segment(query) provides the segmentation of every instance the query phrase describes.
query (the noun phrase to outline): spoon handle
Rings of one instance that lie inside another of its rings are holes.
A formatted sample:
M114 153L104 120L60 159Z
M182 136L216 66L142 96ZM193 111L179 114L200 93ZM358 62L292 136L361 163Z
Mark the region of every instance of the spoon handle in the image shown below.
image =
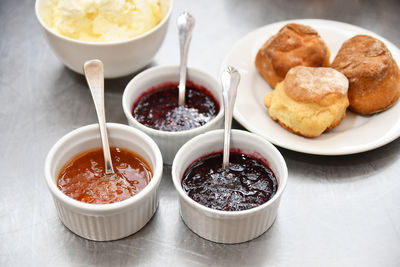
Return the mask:
M184 105L185 103L186 76L187 72L187 59L188 51L192 35L192 31L195 24L195 20L193 16L189 13L185 11L178 17L177 21L177 25L179 33L180 53L180 79L178 89L179 87L179 105Z
M240 79L240 75L238 71L230 66L225 69L221 75L221 79L224 108L225 119L224 124L224 139L223 162L223 169L227 168L229 165L230 141L231 130L233 111L234 106L237 93L237 89Z
M100 133L103 149L104 158L105 162L105 174L113 174L114 172L110 152L108 140L108 136L106 126L105 112L104 105L104 80L103 65L100 60L95 59L85 62L84 67L84 71L87 82L89 86L92 97L94 102L97 115L99 123Z

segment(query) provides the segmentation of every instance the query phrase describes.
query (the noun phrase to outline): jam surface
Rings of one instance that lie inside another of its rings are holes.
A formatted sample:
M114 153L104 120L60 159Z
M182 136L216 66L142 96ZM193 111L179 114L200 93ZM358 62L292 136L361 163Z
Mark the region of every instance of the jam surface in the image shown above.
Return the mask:
M64 193L70 197L83 202L95 204L108 204L121 201L131 197L135 195L143 189L150 181L152 176L152 172L148 164L139 156L134 153L124 149L116 147L110 147L111 156L115 173L114 175L105 175L105 166L102 148L86 151L76 156L65 165L63 167L58 175L57 186Z
M238 152L230 152L230 164L228 169L222 169L222 163L223 153L218 153L212 154L199 159L190 165L183 175L182 183L182 187L184 191L190 198L203 205L213 209L227 211L237 211L249 209L260 205L266 202L273 197L277 190L278 186L277 181L274 174L270 168L260 160Z
M135 119L142 124L154 129L172 132L187 130L199 127L205 124L214 118L219 113L219 107L218 103L207 89L192 82L188 81L186 86L185 97L185 106L178 105L178 99L179 93L178 88L178 84L172 82L161 84L150 89L139 97L133 106L132 113Z

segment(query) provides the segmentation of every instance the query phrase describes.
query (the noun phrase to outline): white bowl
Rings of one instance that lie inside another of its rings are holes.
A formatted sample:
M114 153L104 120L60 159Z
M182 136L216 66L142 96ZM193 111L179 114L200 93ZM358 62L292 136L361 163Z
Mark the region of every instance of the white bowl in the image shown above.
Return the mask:
M60 170L71 158L80 153L97 147L101 147L101 143L99 135L99 129L97 124L90 125L79 128L67 134L58 141L51 149L47 156L45 164L45 176L48 187L51 193L60 218L66 227L78 235L88 239L99 241L113 240L123 238L136 232L142 228L151 218L157 209L158 203L158 189L162 175L162 166L163 166L161 154L157 146L152 139L145 134L131 127L120 124L108 123L107 126L111 146L118 146L134 152L140 155L150 166L153 172L153 177L147 186L136 195L126 200L110 204L92 204L81 202L69 197L60 191L57 187L57 177Z
M173 0L162 0L161 3L167 10L165 16L159 24L148 32L133 38L126 40L114 42L93 42L81 41L60 35L46 25L45 19L49 14L47 4L48 0L36 0L35 9L36 16L44 31L48 43L58 57L67 67L76 72L83 74L83 65L85 61L93 59L98 59L102 61L104 65L104 74L105 78L113 78L127 75L139 70L149 63L160 47L164 39L168 26L173 4Z
M212 209L202 205L191 199L182 189L181 181L184 173L193 162L202 157L213 152L222 152L223 146L223 130L216 130L198 136L183 145L176 155L172 167L172 179L179 196L180 212L183 220L188 227L194 232L205 239L221 243L238 243L248 241L257 237L264 233L273 223L276 217L281 197L286 186L288 173L285 161L279 151L270 143L264 139L254 134L245 131L237 130L232 130L231 143L231 148L236 148L246 154L255 154L268 161L269 166L276 176L278 183L278 189L275 195L267 202L257 207L251 209L240 211L224 211Z
M223 110L222 93L218 81L212 76L205 72L195 68L188 68L188 72L187 76L189 80L208 89L219 103L220 109L216 117L204 125L193 129L177 132L170 132L158 130L148 127L138 122L132 115L132 108L134 103L143 93L156 86L166 82L179 82L179 66L158 66L145 70L133 78L126 87L122 99L122 104L125 115L130 125L146 133L155 140L159 147L163 156L164 163L171 165L176 153L183 144L192 138L200 134L211 130L223 128Z

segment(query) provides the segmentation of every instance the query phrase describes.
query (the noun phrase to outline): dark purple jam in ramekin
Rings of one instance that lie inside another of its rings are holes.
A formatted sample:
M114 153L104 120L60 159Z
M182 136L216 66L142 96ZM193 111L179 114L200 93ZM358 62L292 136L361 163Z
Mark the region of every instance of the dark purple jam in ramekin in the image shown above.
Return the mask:
M230 164L228 169L222 169L222 152L215 153L202 157L191 164L185 172L182 179L182 187L185 193L195 201L207 207L218 210L229 211L237 211L250 209L258 206L270 200L275 194L278 188L277 180L273 172L264 161L255 157L236 151L231 151L230 156Z
M204 87L188 81L186 86L185 105L181 107L178 103L178 98L179 94L178 87L178 83L174 82L163 83L149 89L140 96L133 105L132 112L133 117L140 123L148 127L158 130L173 132L182 131L200 127L216 117L220 108L218 102L210 92Z

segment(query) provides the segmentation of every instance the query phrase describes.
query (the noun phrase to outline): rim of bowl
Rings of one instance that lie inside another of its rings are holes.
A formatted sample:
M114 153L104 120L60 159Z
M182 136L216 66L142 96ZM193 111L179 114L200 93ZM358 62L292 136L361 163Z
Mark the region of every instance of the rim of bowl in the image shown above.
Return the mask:
M73 42L86 45L104 46L111 45L124 44L132 41L144 38L149 35L156 31L169 21L169 19L171 15L173 6L173 1L175 0L168 0L169 2L169 7L167 12L163 19L154 27L148 31L137 36L131 38L118 41L105 42L101 42L85 41L74 39L60 34L56 32L45 24L39 13L39 7L38 2L41 1L49 1L47 0L36 0L35 3L35 13L38 20L42 27L52 34L58 37L67 41Z
M173 174L177 172L176 159L181 157L182 151L188 149L197 139L202 138L207 135L217 134L217 132L223 132L223 129L219 129L217 130L213 130L199 135L193 138L187 142L180 148L175 157L172 166L171 170L173 182L176 190L183 199L191 205L205 212L211 213L211 214L223 217L231 217L248 215L256 212L265 208L269 206L279 198L280 198L283 193L287 183L288 175L288 171L286 163L283 157L277 148L265 139L256 134L241 130L235 129L231 130L237 134L242 135L245 137L252 138L256 139L264 145L268 146L273 152L274 156L276 156L279 162L282 167L283 173L282 177L278 184L278 189L274 196L266 202L256 207L245 210L237 211L225 211L213 209L205 206L195 201L188 196L183 190L181 184L182 177L178 177L179 179L179 183L174 177L176 176ZM185 166L185 170L190 166Z
M205 88L216 98L220 107L219 111L215 117L204 125L192 129L174 132L158 130L144 125L136 120L133 116L131 111L133 105L137 98L131 103L128 103L128 92L132 91L133 85L131 85L144 76L152 74L153 76L158 74L154 74L153 72L157 73L162 71L166 69L177 69L179 74L179 65L163 65L149 68L141 72L133 78L130 81L125 88L122 99L122 104L124 113L128 120L134 122L141 130L146 132L150 134L154 134L168 136L180 136L190 134L196 134L204 132L204 130L213 125L217 123L223 116L224 109L223 108L223 104L219 98L223 98L218 95L215 97L215 94L209 88ZM192 72L197 72L214 80L219 87L219 83L217 79L209 73L197 68L192 67L188 67L188 70ZM148 89L145 90L151 89L151 85ZM158 85L156 84L152 86Z
M82 210L95 212L104 211L116 211L126 207L143 198L158 185L161 180L163 167L161 152L155 142L146 134L138 130L126 125L115 123L107 123L107 128L110 129L114 128L115 129L126 130L132 132L133 134L141 137L148 143L155 155L155 165L152 178L149 184L137 194L125 200L108 204L92 204L79 201L68 196L58 189L52 177L51 171L54 155L58 150L64 146L67 141L73 137L98 128L98 124L94 124L83 126L69 132L59 139L52 147L47 155L45 162L45 176L47 184L52 194L56 196L59 200L68 204L69 205Z

